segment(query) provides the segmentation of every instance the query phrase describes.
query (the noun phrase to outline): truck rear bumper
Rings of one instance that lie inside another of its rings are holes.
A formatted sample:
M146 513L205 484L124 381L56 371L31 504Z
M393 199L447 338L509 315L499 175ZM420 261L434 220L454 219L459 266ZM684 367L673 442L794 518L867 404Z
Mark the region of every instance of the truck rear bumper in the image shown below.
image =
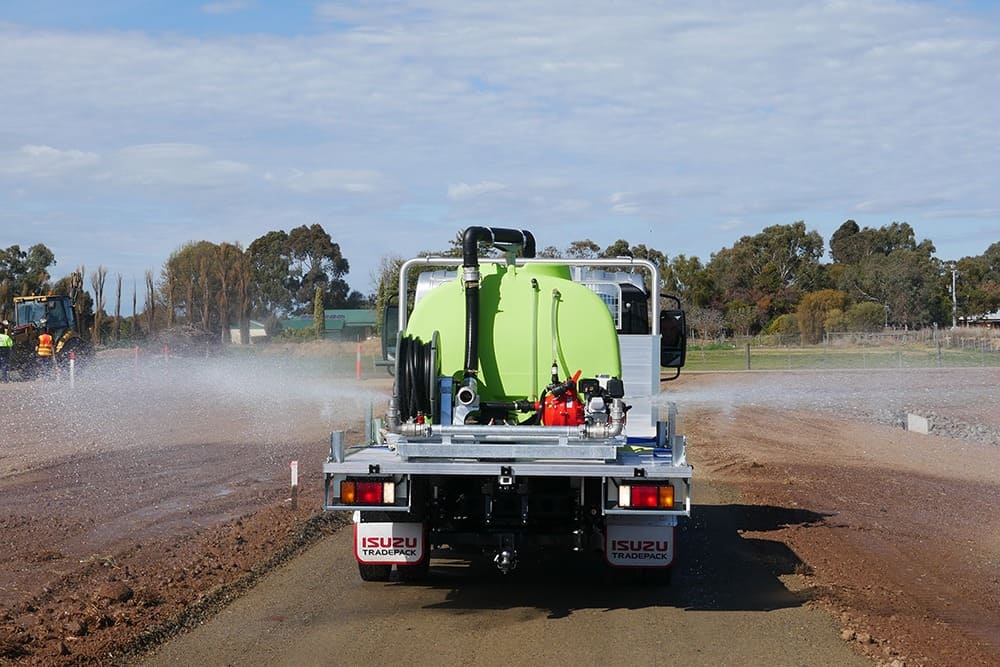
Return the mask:
M491 478L510 481L526 478L563 478L600 479L605 489L606 502L603 514L631 516L689 516L691 507L690 497L692 468L689 464L676 464L668 457L654 455L650 452L621 451L614 462L562 459L544 460L413 460L403 461L386 447L368 447L348 456L342 461L327 461L323 467L325 482L324 508L328 510L403 512L411 511L409 490L413 481L422 478ZM622 480L670 483L675 488L676 500L671 509L638 509L617 507L612 500L617 497L613 490ZM393 503L381 505L360 505L341 502L340 483L349 480L391 480L395 485Z

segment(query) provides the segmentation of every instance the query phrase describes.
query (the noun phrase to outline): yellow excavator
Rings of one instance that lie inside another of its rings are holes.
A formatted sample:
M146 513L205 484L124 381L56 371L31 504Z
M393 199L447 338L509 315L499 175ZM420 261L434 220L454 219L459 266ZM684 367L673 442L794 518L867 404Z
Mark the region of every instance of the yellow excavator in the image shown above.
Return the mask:
M44 368L39 362L36 351L39 335L46 330L52 335L54 346L54 364L63 367L67 366L70 358L75 358L78 364L85 364L93 354L92 343L81 335L82 327L77 309L77 300L82 282L78 275L74 275L69 295L41 295L14 297L15 320L12 326L7 320L3 322L14 342L10 362L10 370L19 374L22 379L32 379Z

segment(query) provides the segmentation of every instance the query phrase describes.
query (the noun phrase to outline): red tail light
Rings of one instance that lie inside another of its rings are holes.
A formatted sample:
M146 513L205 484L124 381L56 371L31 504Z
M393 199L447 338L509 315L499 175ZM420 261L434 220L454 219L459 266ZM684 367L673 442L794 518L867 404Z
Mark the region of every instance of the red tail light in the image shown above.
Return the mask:
M652 486L633 486L631 492L631 505L634 507L640 507L649 508L658 506L658 487Z
M672 509L674 504L674 488L668 484L643 484L639 485L623 484L619 488L619 507L631 508Z
M395 483L391 481L377 480L379 481L343 480L340 484L340 503L348 505L391 505L395 503Z
M357 482L357 503L365 505L374 505L383 503L383 482Z

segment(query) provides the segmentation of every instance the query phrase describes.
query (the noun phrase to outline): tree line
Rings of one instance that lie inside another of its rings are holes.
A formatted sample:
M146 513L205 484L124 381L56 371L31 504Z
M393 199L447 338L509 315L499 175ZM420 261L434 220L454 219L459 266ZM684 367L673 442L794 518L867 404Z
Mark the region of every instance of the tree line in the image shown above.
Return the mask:
M910 224L896 222L877 228L862 227L849 219L838 228L829 241L830 262L823 262L827 247L819 232L808 230L804 221L770 226L712 254L707 262L681 254L671 257L658 249L620 239L604 248L589 239L577 240L560 249L550 245L537 252L542 257L605 258L627 256L649 260L658 267L661 277L660 290L680 297L688 312L688 322L695 335L709 339L724 335L750 336L762 333L801 337L804 343L816 343L827 333L849 331L879 331L887 327L916 328L951 325L953 316L972 319L1000 310L1000 242L994 243L981 255L948 262L936 258L933 242L917 239ZM380 307L396 291L401 256L383 257L374 301ZM421 254L461 256L461 233L445 251ZM953 271L957 277L954 299L951 292Z
M273 334L280 326L280 320L288 316L312 315L317 296L323 308L362 308L369 302L361 293L351 289L345 279L350 265L338 246L320 224L270 232L254 240L245 250L239 243L188 241L169 256L158 275L147 269L142 286L131 280L131 316L122 314L123 298L128 300L128 286L119 272L108 286L108 270L102 265L88 275L85 267L78 267L74 273L89 281L90 291L82 294L79 309L82 322L98 343L151 338L160 330L184 325L217 334L222 342L230 342L230 331L237 325L242 343L248 342L250 319L259 319ZM69 294L70 275L53 283L49 270L56 262L54 254L41 243L24 250L15 245L0 251L0 319L13 319L13 296L44 293Z
M707 262L682 254L672 257L660 250L620 239L604 248L588 239L574 241L562 249L549 245L538 252L539 256L586 258L627 256L651 260L661 270L660 290L679 296L687 308L693 333L702 337L766 334L797 335L806 343L818 342L826 333L845 331L879 331L886 327L914 328L951 325L953 317L973 319L1000 309L1000 242L994 243L982 254L948 262L936 258L933 242L917 239L911 225L901 222L870 229L848 219L831 236L828 246L830 261L824 263L827 247L820 233L807 229L805 222L770 226L712 254ZM149 336L159 329L184 324L217 333L224 342L235 324L246 342L250 318L261 321L272 334L286 315L309 315L324 308L382 307L396 289L402 257L385 255L371 277L377 286L369 297L351 289L345 279L350 267L339 246L319 223L283 231L269 231L244 249L239 244L190 241L171 254L158 274L146 271L142 312L136 312L138 289L133 280L131 317L122 314L123 279L120 273L112 280L113 295L106 295L107 270L102 266L89 275L92 296L87 293L83 310L100 341ZM7 318L15 294L68 292L68 277L53 284L48 272L56 257L40 243L22 251L17 245L0 251L0 309ZM443 249L421 255L461 256L461 232ZM114 300L113 314L108 312L108 296Z

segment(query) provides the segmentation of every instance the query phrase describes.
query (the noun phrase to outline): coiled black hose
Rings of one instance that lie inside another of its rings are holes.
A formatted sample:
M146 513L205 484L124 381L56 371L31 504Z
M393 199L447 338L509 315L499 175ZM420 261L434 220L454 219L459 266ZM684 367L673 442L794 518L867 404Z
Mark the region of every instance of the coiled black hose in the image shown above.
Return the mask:
M434 372L432 364L431 344L422 342L418 337L401 336L397 352L399 371L396 378L399 401L400 418L405 421L414 418L420 413L433 418L429 392Z

